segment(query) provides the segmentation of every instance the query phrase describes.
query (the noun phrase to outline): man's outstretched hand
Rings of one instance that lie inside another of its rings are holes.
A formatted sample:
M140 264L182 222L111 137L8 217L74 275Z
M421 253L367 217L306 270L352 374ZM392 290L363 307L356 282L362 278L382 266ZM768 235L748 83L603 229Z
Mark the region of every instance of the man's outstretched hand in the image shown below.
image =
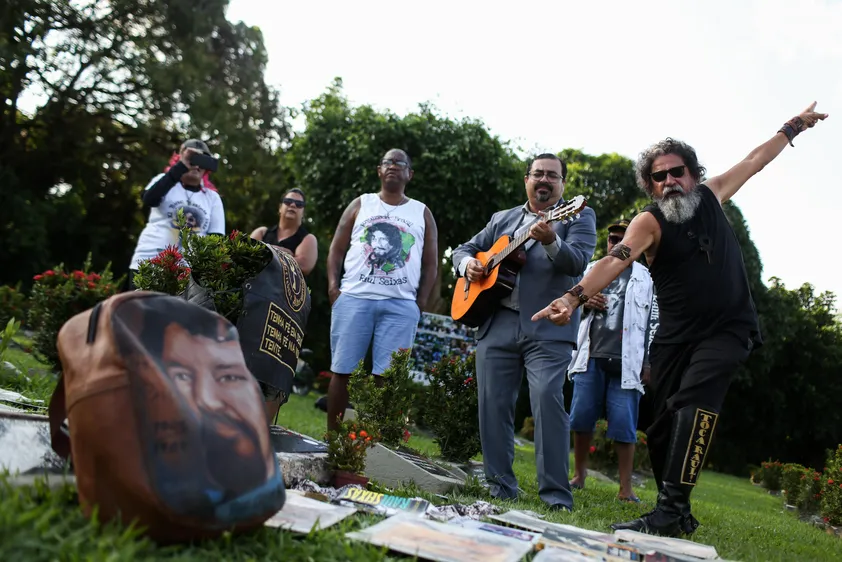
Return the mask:
M569 305L563 297L553 301L546 307L538 312L532 317L532 321L537 321L546 318L555 324L561 326L569 323L575 307Z
M818 121L826 119L829 115L824 113L815 112L817 102L814 101L810 106L799 115L804 125L802 131L813 127Z

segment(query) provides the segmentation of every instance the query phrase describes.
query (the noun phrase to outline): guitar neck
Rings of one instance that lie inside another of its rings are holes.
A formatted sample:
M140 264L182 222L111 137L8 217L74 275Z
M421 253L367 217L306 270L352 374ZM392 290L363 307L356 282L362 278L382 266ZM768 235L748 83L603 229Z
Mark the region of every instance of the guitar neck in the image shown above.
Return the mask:
M495 255L489 262L489 269L492 269L498 265L510 255L523 245L529 238L529 229L526 229L509 243L505 248Z
M564 220L578 212L585 207L586 201L583 196L578 195L570 201L564 202L558 206L547 211L544 219L548 224L560 220ZM503 262L507 257L520 248L529 238L529 230L527 227L521 234L517 236L504 248L490 259L485 267L486 273L488 273Z

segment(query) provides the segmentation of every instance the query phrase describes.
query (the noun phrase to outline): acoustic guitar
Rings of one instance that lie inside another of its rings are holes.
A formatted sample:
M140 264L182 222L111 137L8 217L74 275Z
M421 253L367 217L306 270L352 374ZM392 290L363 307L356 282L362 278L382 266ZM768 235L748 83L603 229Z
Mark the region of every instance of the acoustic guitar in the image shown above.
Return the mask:
M462 276L457 280L451 304L451 316L454 320L475 328L481 326L491 315L501 300L511 294L514 288L516 277L526 260L526 254L521 247L529 240L529 229L527 228L511 241L508 235L501 235L488 251L480 252L474 257L483 264L484 276L480 280L472 283ZM586 199L580 195L545 213L544 219L548 224L560 220L565 223L578 217L578 213L586 206Z

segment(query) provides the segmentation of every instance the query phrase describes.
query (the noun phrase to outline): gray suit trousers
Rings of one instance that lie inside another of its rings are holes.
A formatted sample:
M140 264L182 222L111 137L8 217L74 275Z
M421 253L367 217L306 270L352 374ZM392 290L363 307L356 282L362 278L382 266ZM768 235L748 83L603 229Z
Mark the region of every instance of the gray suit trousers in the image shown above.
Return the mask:
M513 470L514 452L514 414L524 368L527 374L532 412L535 422L535 450L539 497L548 504L573 508L573 499L568 478L569 466L569 417L564 407L563 390L567 368L571 358L573 345L567 342L530 340L521 331L518 313L502 307L495 313L486 335L478 341L476 357L477 362L480 430L485 474L493 496L501 498L517 498L518 484Z

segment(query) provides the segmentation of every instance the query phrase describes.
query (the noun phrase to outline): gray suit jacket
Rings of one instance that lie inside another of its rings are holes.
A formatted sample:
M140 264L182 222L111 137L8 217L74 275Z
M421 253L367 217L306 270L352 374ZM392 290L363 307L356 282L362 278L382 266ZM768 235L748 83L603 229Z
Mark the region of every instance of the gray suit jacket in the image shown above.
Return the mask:
M546 319L534 322L530 318L580 281L595 249L597 240L594 211L587 207L581 211L579 219L563 224L560 220L551 225L561 240L559 251L552 261L539 242L533 242L527 253L527 259L518 276L518 295L521 329L524 335L535 341L565 341L576 345L580 313L578 308L570 323L564 326L557 326ZM523 214L523 205L495 213L484 229L453 251L452 259L458 275L459 264L466 257L472 257L481 251L487 251L501 235L514 235ZM477 339L483 338L496 317L496 313L477 330ZM527 216L521 226L534 220Z

